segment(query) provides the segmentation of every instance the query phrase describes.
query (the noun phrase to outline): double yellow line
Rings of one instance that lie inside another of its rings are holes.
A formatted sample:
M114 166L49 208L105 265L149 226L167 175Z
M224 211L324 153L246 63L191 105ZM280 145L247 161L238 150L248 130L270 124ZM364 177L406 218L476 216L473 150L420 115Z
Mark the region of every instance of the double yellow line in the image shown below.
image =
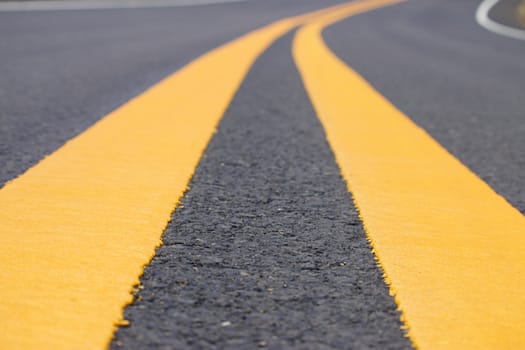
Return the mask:
M473 348L519 348L525 346L525 297L521 289L525 287L525 228L523 216L461 164L330 52L319 35L324 27L349 16L399 2L395 0L364 0L279 21L211 51L113 112L0 190L0 349L89 349L106 347L121 319L124 306L132 300L130 292L161 241L161 235L220 119L254 61L273 41L298 25L304 25L295 38L293 53L311 99L324 126L342 172L355 197L371 242L404 317L414 344L428 349Z

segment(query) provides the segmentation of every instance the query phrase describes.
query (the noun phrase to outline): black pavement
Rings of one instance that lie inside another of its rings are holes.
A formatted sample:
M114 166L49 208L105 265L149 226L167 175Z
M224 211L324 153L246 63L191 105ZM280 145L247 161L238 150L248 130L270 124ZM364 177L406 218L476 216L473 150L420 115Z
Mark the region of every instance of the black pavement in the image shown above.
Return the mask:
M343 0L303 0L299 1L266 0L235 3L172 8L26 12L0 12L0 165L0 187L7 181L15 177L116 108L192 60L214 48L261 26L284 17L303 13L345 1Z
M231 348L362 349L404 349L412 347L400 328L399 314L376 264L358 216L290 56L291 34L278 41L258 60L236 96L205 153L186 194L163 237L164 243L142 277L143 288L124 314L131 324L118 330L110 348L141 349ZM198 56L249 31L280 18L343 2L323 0L254 0L249 2L169 9L0 13L0 186L20 174L111 111ZM325 30L324 37L329 47L414 121L518 209L525 214L525 89L525 42L496 35L478 26L474 18L478 0L415 0L352 17Z
M144 289L137 294L135 303L126 310L125 317L132 325L117 332L113 348L137 349L156 348L196 349L207 348L251 349L259 346L268 348L327 349L355 348L398 349L411 347L409 341L403 337L399 315L372 254L356 210L333 157L321 126L308 100L290 54L291 36L281 40L258 60L222 121L195 174L180 208L176 210L164 237L164 243L145 272L142 281Z
M476 23L473 15L480 1L442 1L423 0L408 2L357 16L328 28L324 34L326 42L335 53L361 74L378 90L457 158L524 214L525 212L525 111L523 104L525 97L525 59L525 42L497 35L482 28Z

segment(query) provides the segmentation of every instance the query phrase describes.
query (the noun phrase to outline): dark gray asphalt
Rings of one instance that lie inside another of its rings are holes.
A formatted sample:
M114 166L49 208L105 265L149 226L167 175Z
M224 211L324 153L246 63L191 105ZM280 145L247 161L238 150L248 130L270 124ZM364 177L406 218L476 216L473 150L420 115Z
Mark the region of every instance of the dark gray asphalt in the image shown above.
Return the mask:
M339 348L364 349L411 348L401 330L395 306L375 264L358 217L290 58L290 36L280 41L258 60L220 125L192 181L190 189L164 236L164 245L145 271L140 299L125 310L132 326L118 330L112 349L252 348L256 347L310 349ZM282 17L341 2L334 0L255 0L245 3L168 9L25 13L0 13L0 187L124 102L199 55L254 28ZM488 32L473 21L478 0L416 0L351 18L326 30L324 36L330 47L439 142L525 214L525 89L525 43Z
M141 299L127 309L125 315L132 325L118 332L113 348L137 349L160 348L189 349L252 349L256 347L310 349L404 349L410 347L409 341L403 337L398 313L373 257L360 221L326 140L323 130L308 100L290 54L291 36L286 36L258 60L223 119L196 172L180 208L176 210L164 237L164 243L142 277L143 289L136 297ZM231 322L230 326L221 326L221 322Z
M522 0L506 0L504 1L499 1L491 10L488 15L492 19L497 22L505 25L517 28L525 29L525 24L520 19L517 11L518 7L522 2Z
M377 89L417 124L425 129L448 150L523 213L525 209L525 42L496 35L477 25L473 15L479 3L475 0L455 1L418 0L360 15L335 25L324 32L325 40L335 53L364 76Z
M270 0L256 1L238 3L159 9L70 11L0 13L0 165L0 186L18 175L115 108L198 56L253 29L283 17L301 13L344 1L342 0Z

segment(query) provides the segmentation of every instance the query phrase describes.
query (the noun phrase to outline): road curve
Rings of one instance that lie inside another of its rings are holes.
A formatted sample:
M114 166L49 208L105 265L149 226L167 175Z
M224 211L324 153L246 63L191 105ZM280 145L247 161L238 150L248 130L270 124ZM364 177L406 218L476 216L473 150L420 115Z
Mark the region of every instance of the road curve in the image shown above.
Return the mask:
M180 204L175 208L178 197L159 189L152 203L169 202L166 218L156 226L149 252L162 235L162 244L149 264L137 249L131 249L123 242L139 236L138 230L123 231L122 239L106 254L107 260L141 256L138 268L147 263L130 305L123 312L119 320L102 339L110 349L181 348L409 349L418 346L418 324L401 318L399 299L395 300L372 247L366 220L356 207L357 193L349 193L350 179L342 177L337 153L317 115L292 56L293 31L272 44L254 63L227 108L202 155ZM22 273L35 288L58 287L67 291L72 281L62 277L60 254L83 248L78 243L82 237L95 252L107 248L107 230L89 231L111 221L103 215L94 225L82 224L83 215L94 207L83 195L62 211L63 222L40 211L41 205L62 205L52 197L37 198L60 178L33 177L39 185L32 188L22 187L28 174L35 174L72 145L93 134L114 110L149 94L148 88L221 45L279 19L338 4L343 1L250 1L189 7L76 11L0 12L0 202L9 208L0 217L0 233L7 269L0 273L0 282ZM328 48L453 157L493 190L522 223L525 206L525 145L522 101L525 46L522 41L493 34L474 21L479 1L414 0L359 14L326 28L322 34ZM503 306L496 310L476 301L473 307L498 325L478 339L483 349L508 340L519 347L524 338L511 327L499 327L509 321L519 329L525 322ZM170 136L151 140L173 157L156 165L140 147L148 129L135 134L133 162L144 156L144 174L178 166L183 151ZM43 266L24 246L42 247L58 242L51 234L66 227L61 222L71 223L80 229L66 232L61 246L41 253L55 269L51 278L31 278L30 261ZM440 299L440 288L426 289L429 304L439 300L454 320L462 323L457 313L474 290L465 290L461 298ZM54 328L46 345L90 347L80 326L77 334ZM140 201L111 218L149 231ZM85 193L121 203L130 198L114 196L126 186L105 183L104 191ZM63 172L73 163L94 179L105 172L82 158L71 157ZM452 348L446 330L433 333L439 340L421 348ZM192 93L184 101L206 109L213 97ZM153 104L136 115L147 125L163 106ZM31 233L31 220L41 219L53 227L41 235ZM32 290L11 283L4 296L30 295ZM86 147L87 151L110 160L118 152ZM21 338L28 350L33 330L27 321ZM16 303L39 313L36 299L26 298ZM18 189L28 192L14 203L1 202ZM496 280L510 279L503 268L486 272ZM501 264L521 256L495 251ZM498 285L478 281L483 291L502 291ZM102 293L107 286L95 284L80 293ZM140 181L139 171L120 173L128 181ZM62 313L63 320L82 320L84 314ZM507 224L501 222L494 231L511 237ZM0 309L13 315L17 312L1 298ZM90 277L103 277L111 268L100 267ZM92 261L79 262L79 280ZM107 133L106 142L132 131ZM11 326L5 318L0 323L0 334ZM520 280L504 285L516 292ZM495 212L488 210L482 221L488 223ZM455 212L452 206L442 205L441 212ZM11 234L26 224L28 233ZM408 242L406 246L427 249L431 243L421 246ZM348 87L333 86L338 91L352 93ZM519 304L522 294L508 294ZM362 4L387 2L382 0L364 0ZM171 182L171 172L158 172ZM438 318L420 313L430 323ZM453 274L455 265L441 264ZM422 209L431 201L419 198ZM126 298L131 287L129 282L123 289ZM452 247L445 250L453 255L460 251ZM187 114L189 128L196 120ZM517 238L511 242L518 248L522 242ZM406 337L407 326L416 332ZM33 208L29 214L16 208ZM415 273L433 274L415 269Z
M476 19L479 24L488 30L500 35L519 40L525 40L525 30L520 29L503 24L496 21L491 18L489 14L493 7L498 4L499 0L484 0L479 6L476 11ZM518 10L516 7L513 12Z

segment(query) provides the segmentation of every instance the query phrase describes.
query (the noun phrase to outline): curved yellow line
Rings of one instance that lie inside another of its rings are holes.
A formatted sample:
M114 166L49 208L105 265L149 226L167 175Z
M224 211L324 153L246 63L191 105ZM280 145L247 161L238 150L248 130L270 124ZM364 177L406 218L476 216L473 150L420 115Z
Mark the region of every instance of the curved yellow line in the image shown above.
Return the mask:
M255 59L276 39L312 16L324 13L330 9L282 20L246 35L206 54L105 117L85 132L72 140L18 178L8 183L0 191L0 349L101 349L107 346L117 325L126 323L121 320L123 307L132 300L131 291L161 241L161 235L170 218L170 214L183 194L198 162L220 119Z
M361 1L354 7L314 19L297 32L293 47L293 54L310 98L321 121L349 189L353 194L375 253L408 326L409 335L416 346L425 349L525 349L525 219L520 213L381 95L367 82L332 53L326 46L321 36L322 29L336 21L370 8L395 3L396 1Z

